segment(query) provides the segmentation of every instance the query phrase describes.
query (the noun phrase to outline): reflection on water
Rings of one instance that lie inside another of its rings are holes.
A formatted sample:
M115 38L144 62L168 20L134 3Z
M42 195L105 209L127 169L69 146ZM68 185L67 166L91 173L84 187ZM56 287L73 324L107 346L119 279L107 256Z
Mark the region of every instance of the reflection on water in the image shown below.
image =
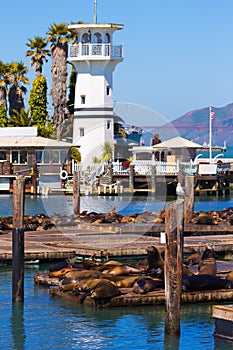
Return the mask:
M81 196L80 206L81 211L104 213L108 212L112 205L116 206L116 211L124 215L128 215L134 213L140 213L146 210L157 212L164 209L171 200L175 200L175 197L168 197L165 199L162 197L155 197L151 195L144 196L120 195L118 196ZM47 197L26 195L25 202L25 215L34 215L40 213L44 213L50 216L55 213L73 215L73 200L71 195L48 195ZM205 196L195 197L195 211L199 211L220 210L229 207L233 207L233 199L232 194L229 196L218 197L212 196ZM0 197L1 202L0 211L0 217L12 215L12 203L13 195L5 195L1 194Z
M83 305L77 305L69 301L50 297L47 289L42 287L34 286L33 277L38 270L34 268L25 268L25 297L24 306L11 303L11 269L1 267L0 272L0 307L1 317L0 340L0 349L7 350L67 349L111 349L115 350L134 349L162 349L175 350L180 349L217 350L224 349L228 350L232 349L232 344L217 340L213 340L214 322L211 316L212 304L202 304L182 305L181 314L181 337L164 337L164 306L127 307L106 309L97 309ZM48 267L44 265L39 267L40 272L47 271Z

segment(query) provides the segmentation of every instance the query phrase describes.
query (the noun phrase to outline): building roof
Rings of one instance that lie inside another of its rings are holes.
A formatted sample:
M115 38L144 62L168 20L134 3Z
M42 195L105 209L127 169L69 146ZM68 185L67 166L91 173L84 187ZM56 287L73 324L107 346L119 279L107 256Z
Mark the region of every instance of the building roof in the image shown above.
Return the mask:
M67 27L70 29L84 30L91 29L98 29L119 30L123 29L124 25L122 24L104 23L83 23L79 24L72 24Z
M204 147L201 145L186 139L178 136L168 140L164 141L153 146L152 145L153 149L165 149L172 148L170 149L184 148L188 148L199 149Z
M0 139L0 146L1 148L6 147L33 147L38 148L42 147L43 148L47 147L54 148L60 148L58 147L64 148L68 148L74 146L72 143L70 143L62 141L58 141L53 139L45 138L38 136L1 136Z

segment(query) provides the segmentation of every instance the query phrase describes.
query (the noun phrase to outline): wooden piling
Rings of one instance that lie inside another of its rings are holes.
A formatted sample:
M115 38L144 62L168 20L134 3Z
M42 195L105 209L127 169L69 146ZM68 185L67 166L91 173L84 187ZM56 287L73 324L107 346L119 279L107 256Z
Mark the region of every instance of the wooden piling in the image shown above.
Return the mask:
M156 179L155 181L156 175L156 169L155 165L152 165L151 168L151 191L153 195L156 191Z
M74 214L79 214L80 212L80 179L79 172L77 171L75 171L73 177L73 210Z
M185 209L184 216L184 224L189 224L193 216L194 208L194 176L187 176L189 175L185 176L185 196L184 211Z
M130 164L129 169L129 188L132 192L134 189L134 165Z
M169 204L168 205L165 211L165 230L167 242L165 246L165 263L164 267L165 281L165 303L166 307L165 322L165 334L170 335L180 335L180 316L181 294L182 270L183 241L183 232L184 226L183 222L184 206L184 200L179 199Z
M25 179L22 177L18 177L13 183L13 218L12 241L12 301L24 301L24 217L25 187Z

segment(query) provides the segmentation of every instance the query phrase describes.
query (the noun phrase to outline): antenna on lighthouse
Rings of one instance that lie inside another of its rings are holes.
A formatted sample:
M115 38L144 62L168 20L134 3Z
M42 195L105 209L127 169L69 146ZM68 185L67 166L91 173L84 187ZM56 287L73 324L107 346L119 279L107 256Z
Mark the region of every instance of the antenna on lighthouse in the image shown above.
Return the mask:
M98 23L97 22L97 0L94 0L94 24Z

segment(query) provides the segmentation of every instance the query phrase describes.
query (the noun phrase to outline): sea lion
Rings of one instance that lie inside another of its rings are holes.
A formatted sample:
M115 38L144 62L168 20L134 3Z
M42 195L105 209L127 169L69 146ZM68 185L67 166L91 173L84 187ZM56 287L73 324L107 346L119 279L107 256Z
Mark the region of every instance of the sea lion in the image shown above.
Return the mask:
M164 276L164 261L160 252L158 248L154 246L152 246L146 249L147 253L148 269L148 274L153 277L162 278L163 280Z
M185 259L184 264L189 267L193 266L194 265L198 265L200 263L202 255L201 253L197 252L194 251L192 254Z
M141 269L133 267L129 265L127 265L121 264L123 265L114 266L109 269L102 271L103 274L111 274L115 276L126 275L135 274L139 274L143 272Z
M89 278L95 279L100 277L101 273L99 271L93 270L80 270L82 271L77 270L73 270L66 273L65 277L71 279L78 281L80 280L87 279L91 279Z
M119 288L129 288L133 287L133 286L137 279L141 278L141 276L117 276L110 274L105 274L100 277L102 279L104 279L102 278L110 280L113 283Z
M206 248L202 255L200 262L198 266L198 274L207 274L211 275L216 276L217 271L216 254L214 250L211 246L207 244L206 247Z
M78 272L82 271L82 270L75 268L69 267L65 267L60 270L56 271L49 271L48 273L49 277L57 277L60 279L66 278L65 277L68 272L72 272L73 271Z
M227 276L226 274L226 279L233 281L233 271L229 271L231 272L228 272Z
M197 275L187 276L182 278L182 291L198 291L209 290L226 289L233 288L233 282L229 280L216 276L205 274L200 274L202 275Z
M134 283L133 289L133 292L137 294L145 294L152 291L159 289L164 288L164 281L158 279L154 279L147 277L139 279Z
M75 291L75 295L80 295L78 294L83 293L81 298L80 299L80 303L83 303L86 297L86 296L90 296L94 301L96 305L102 305L106 304L110 301L112 297L120 295L121 293L119 289L115 284L110 281L106 279L102 279L94 280L91 279L86 281L81 282L79 286Z

